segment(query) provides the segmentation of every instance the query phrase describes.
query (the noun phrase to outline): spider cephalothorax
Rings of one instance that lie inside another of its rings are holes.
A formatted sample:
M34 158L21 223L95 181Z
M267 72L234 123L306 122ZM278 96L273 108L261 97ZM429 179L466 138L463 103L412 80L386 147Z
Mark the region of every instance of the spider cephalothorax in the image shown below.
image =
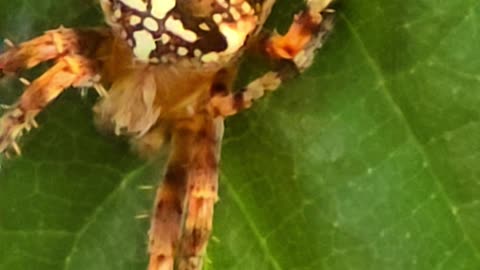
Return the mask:
M332 27L332 17L327 7L332 0L307 0L307 9L297 14L286 36L266 31L265 38L255 39L259 34L275 0L100 0L109 27L82 29L58 28L17 46L7 41L11 48L0 56L0 72L13 75L24 69L29 69L44 61L53 60L54 65L40 77L31 82L23 78L26 89L18 101L0 119L0 154L12 150L21 153L17 141L23 133L36 126L35 116L65 89L71 87L94 87L101 97L94 109L98 126L129 137L140 154L147 156L156 155L163 144L168 143L171 150L162 181L155 200L149 235L149 270L200 270L212 227L213 207L218 198L218 168L224 118L250 107L254 101L262 97L265 92L277 89L283 80L303 71L312 64L314 53ZM277 68L257 78L239 91L234 91L233 85L240 56L253 44L257 48L263 48L266 56L278 62Z
M174 62L180 58L189 58L203 64L217 64L226 62L236 55L244 45L248 37L258 25L258 16L261 8L257 5L259 1L247 0L237 0L233 1L221 0L122 0L105 0L103 6L108 22L129 45L133 50L135 57L142 61L153 63L161 63Z

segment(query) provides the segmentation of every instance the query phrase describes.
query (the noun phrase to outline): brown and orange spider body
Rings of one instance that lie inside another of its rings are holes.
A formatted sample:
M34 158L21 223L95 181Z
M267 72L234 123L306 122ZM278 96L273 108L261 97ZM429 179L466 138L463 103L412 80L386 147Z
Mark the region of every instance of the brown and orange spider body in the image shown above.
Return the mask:
M300 73L311 65L315 52L332 26L332 17L328 8L331 0L307 0L307 8L296 16L286 35L272 34L266 35L263 26L276 0L100 0L108 27L81 29L60 28L11 48L0 55L0 70L6 74L15 74L22 70L31 68L44 61L53 60L54 64L48 71L32 82L22 79L27 88L18 101L0 119L0 153L21 152L16 142L22 134L37 125L34 119L39 112L68 87L94 87L101 96L94 109L99 128L129 137L138 153L148 157L155 156L163 144L171 144L171 150L165 172L155 199L149 235L149 270L200 270L211 230L214 205L218 198L218 168L224 119L248 107L267 92L275 90L292 72ZM263 48L266 55L285 64L258 78L239 91L233 91L233 84L241 57L250 47Z

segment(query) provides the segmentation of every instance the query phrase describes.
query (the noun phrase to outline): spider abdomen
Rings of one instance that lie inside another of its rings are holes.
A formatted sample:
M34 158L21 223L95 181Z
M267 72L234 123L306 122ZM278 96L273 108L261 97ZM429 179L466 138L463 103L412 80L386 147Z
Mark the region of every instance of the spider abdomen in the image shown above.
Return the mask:
M113 27L121 38L126 41L133 52L135 58L141 61L155 64L160 63L173 63L181 59L189 59L200 65L213 65L226 63L239 54L248 37L258 25L258 15L259 9L254 8L253 1L241 0L195 0L103 0L103 5L108 21Z

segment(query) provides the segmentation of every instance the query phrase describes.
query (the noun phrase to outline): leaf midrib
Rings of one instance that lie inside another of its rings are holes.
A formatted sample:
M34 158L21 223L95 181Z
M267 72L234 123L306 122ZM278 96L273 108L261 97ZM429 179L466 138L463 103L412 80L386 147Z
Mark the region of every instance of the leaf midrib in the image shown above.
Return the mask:
M361 53L366 59L367 63L379 81L379 85L382 93L390 105L395 108L400 121L405 125L407 135L411 138L413 145L418 151L422 157L429 165L426 169L427 173L433 178L435 186L437 187L438 191L445 203L451 207L455 206L452 200L447 194L442 182L436 172L435 172L430 164L433 164L432 159L416 134L413 127L410 123L402 107L397 103L393 97L391 89L387 85L384 73L381 68L377 63L363 41L361 36L354 26L344 13L338 12L339 16L344 20L348 30L351 32L353 38L357 43ZM455 222L459 229L464 234L464 240L472 250L476 257L480 262L480 249L475 246L462 221L458 216L449 211L451 217ZM457 27L452 25L452 29ZM463 23L463 20L458 23Z

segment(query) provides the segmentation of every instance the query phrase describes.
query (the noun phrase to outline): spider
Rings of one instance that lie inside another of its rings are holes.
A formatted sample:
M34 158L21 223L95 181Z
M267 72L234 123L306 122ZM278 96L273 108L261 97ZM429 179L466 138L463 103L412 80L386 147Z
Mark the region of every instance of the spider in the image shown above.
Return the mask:
M17 102L9 108L0 119L0 153L7 155L12 152L21 153L17 141L27 131L37 126L35 118L48 104L69 87L93 87L101 97L93 109L96 115L95 120L98 127L131 138L131 143L141 156L153 157L167 142L171 147L163 179L157 191L153 207L149 237L149 270L200 270L212 227L214 205L218 198L218 169L224 119L250 107L254 101L264 96L265 92L277 89L283 81L306 70L312 63L316 49L320 47L333 25L332 10L328 8L333 0L307 0L305 10L299 12L285 35L266 31L263 26L276 0L99 0L108 27L77 29L60 27L16 46L7 41L10 48L0 56L0 69L4 74L11 75L50 60L55 64L33 82L21 79L27 88ZM259 47L271 60L279 63L275 68L256 79L238 91L232 91L240 60L245 52Z

